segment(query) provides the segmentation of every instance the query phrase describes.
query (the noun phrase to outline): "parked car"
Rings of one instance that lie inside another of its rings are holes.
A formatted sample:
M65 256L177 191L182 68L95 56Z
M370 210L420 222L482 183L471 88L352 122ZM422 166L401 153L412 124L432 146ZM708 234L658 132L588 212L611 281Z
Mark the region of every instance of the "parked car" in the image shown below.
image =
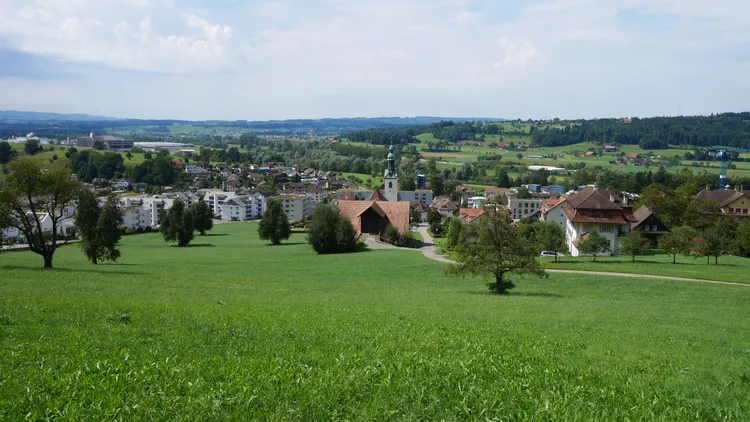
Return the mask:
M558 256L560 255L553 251L543 251L540 253L540 257L553 257Z

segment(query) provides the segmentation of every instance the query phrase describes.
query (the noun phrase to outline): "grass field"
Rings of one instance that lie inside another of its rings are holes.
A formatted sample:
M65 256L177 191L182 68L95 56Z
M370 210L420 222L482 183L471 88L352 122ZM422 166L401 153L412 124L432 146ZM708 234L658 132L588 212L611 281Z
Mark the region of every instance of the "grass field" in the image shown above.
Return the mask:
M35 159L45 162L52 160L54 155L57 155L58 160L66 161L65 153L69 148L69 146L44 145L45 149L53 148L53 151L45 151L34 155ZM130 161L126 156L127 152L122 152L108 151L118 153L123 156L124 164L125 167L134 167L145 161L144 154L138 153L133 153ZM22 152L24 148L24 143L10 143L14 150Z
M631 258L627 256L597 257L594 263L592 257L558 257L558 262L554 262L554 258L541 258L544 268L608 272L612 272L669 276L710 280L750 283L750 259L740 257L728 256L719 258L719 265L714 265L714 261L711 257L711 265L707 264L706 258L697 258L678 255L676 264L672 264L672 256L654 251L650 254L645 256L637 257L635 262L631 262Z
M192 248L178 248L164 244L157 234L124 237L120 264L88 265L75 245L58 250L53 271L41 271L41 258L25 251L0 255L0 420L39 419L92 420L544 420L747 420L750 416L750 288L669 281L557 275L542 280L524 279L509 297L486 295L485 280L446 277L442 265L413 252L374 251L342 256L315 256L300 233L283 246L268 246L257 240L255 223L218 225L213 236L197 237Z

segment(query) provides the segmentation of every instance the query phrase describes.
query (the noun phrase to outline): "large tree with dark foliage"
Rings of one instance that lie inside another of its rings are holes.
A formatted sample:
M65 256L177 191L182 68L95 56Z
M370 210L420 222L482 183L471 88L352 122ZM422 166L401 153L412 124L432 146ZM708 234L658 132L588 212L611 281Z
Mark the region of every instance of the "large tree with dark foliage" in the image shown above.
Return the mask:
M458 254L457 263L448 268L447 273L462 276L473 275L493 277L494 281L489 284L490 291L497 294L505 294L515 286L514 282L507 277L512 274L519 275L529 274L545 278L546 274L538 265L533 244L520 236L516 228L512 226L502 213L491 212L486 214L477 223L465 226L461 241L456 249Z
M70 239L60 240L65 234L60 232L64 220L72 217L68 212L68 207L72 205L77 197L80 186L79 182L73 180L69 168L55 167L45 170L38 161L30 157L19 157L8 165L9 174L0 180L0 218L8 227L18 229L26 240L31 251L42 256L44 261L44 268L53 268L53 257L58 247L68 243Z
M15 152L8 142L0 142L0 164L6 164L10 162L14 156Z
M166 242L177 242L179 247L185 247L193 240L195 228L193 213L188 209L186 209L184 202L178 199L174 201L172 207L167 211L163 211L160 216L160 230Z
M592 230L581 239L579 239L578 248L581 253L587 255L593 255L593 261L596 261L597 255L611 251L610 242L609 240L600 234L598 230Z
M346 253L356 251L356 244L355 231L350 221L346 218L342 217L337 209L329 205L319 205L314 212L310 224L307 239L308 242L318 254Z
M265 240L270 240L272 244L279 245L282 240L290 239L291 233L291 228L286 214L280 201L276 200L270 200L267 205L267 209L260 222L258 229L260 239Z
M104 260L115 261L121 256L121 251L117 249L117 245L122 235L120 228L123 222L123 215L118 206L116 197L110 196L102 208L97 198L90 190L81 190L78 200L75 223L80 240L80 246L87 258L94 264Z
M190 210L193 214L194 218L195 229L201 234L199 235L205 235L205 232L212 230L213 226L213 214L210 208L206 202L202 200L200 200L192 205L191 204Z

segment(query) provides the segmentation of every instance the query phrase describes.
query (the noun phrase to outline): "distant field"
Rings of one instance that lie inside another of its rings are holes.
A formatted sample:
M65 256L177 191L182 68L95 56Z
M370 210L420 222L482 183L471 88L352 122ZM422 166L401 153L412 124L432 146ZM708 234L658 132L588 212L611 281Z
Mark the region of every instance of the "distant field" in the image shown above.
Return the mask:
M473 158L473 156L464 154L457 153L443 152L421 152L421 156L428 158L432 157L437 158Z
M368 174L350 173L339 173L340 177L354 182L361 181L362 187L374 189L379 186L383 185L383 177L374 177Z
M58 155L58 160L66 161L65 152L71 147L67 146L62 146L44 145L45 149L53 148L55 151L46 151L33 155L34 158L41 161L48 162L52 159L54 155ZM143 163L145 154L137 153L132 153L132 159L128 159L125 152L106 151L109 152L114 152L123 156L125 167L134 167L139 164ZM16 151L22 152L24 148L24 143L9 143ZM95 151L99 153L104 151Z
M55 257L56 270L43 271L40 257L28 252L4 253L0 258L0 420L132 420L545 420L554 421L675 420L748 420L750 416L749 372L750 364L750 288L669 281L554 274L547 279L523 279L509 297L488 295L484 279L446 277L443 264L428 260L417 252L375 251L339 256L316 256L298 233L282 246L269 246L257 239L257 224L237 223L217 226L212 236L197 237L193 247L179 248L164 244L158 234L124 237L120 264L88 265L77 246L63 247Z

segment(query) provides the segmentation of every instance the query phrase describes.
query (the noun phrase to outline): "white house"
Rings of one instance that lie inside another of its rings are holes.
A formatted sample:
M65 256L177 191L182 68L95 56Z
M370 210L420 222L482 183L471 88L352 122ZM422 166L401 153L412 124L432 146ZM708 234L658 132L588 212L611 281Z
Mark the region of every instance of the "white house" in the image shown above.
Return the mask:
M467 204L468 202L468 208L481 208L488 200L488 198L483 196L476 196L468 199Z
M255 193L250 195L233 197L226 200L221 207L221 216L223 220L248 220L260 218L265 214L267 206L266 199L261 193Z
M565 197L558 200L553 199L545 200L541 212L543 222L544 221L550 221L555 223L564 229L566 228L568 221L567 217L563 211L563 208L566 201Z
M562 210L567 218L566 229L566 235L568 246L572 256L582 255L578 249L578 243L584 239L587 234L595 230L599 232L602 236L609 240L611 253L616 255L619 249L619 239L630 231L631 223L638 221L633 214L633 210L626 197L622 198L608 190L595 187L588 187L582 191L567 198L562 204Z

